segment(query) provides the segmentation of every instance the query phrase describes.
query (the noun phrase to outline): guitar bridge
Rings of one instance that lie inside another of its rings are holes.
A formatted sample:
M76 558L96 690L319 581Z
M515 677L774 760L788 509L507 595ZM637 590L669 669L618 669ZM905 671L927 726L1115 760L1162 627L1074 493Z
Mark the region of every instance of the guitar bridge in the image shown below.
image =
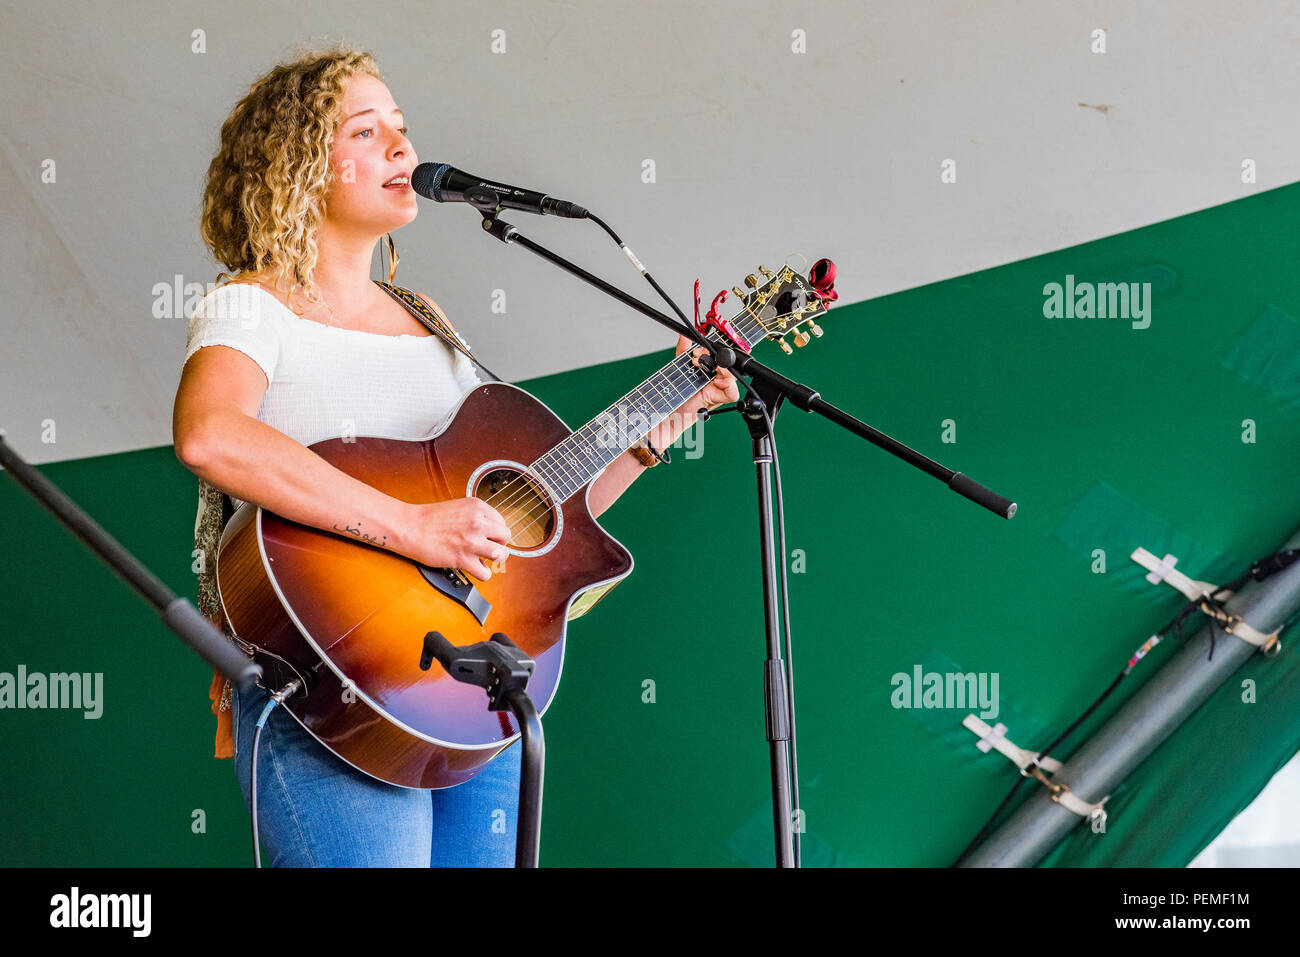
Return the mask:
M484 625L492 606L466 575L458 569L437 568L417 563L421 575L439 592L460 604L476 618L480 625Z

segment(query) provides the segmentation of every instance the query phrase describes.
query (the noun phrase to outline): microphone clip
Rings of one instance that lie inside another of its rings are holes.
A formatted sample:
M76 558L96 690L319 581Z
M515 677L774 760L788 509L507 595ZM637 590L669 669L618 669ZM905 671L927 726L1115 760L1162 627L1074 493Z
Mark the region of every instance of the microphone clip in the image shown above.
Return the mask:
M484 230L505 243L512 242L518 229L511 224L496 218L496 210L490 210L479 209L483 219L482 225Z

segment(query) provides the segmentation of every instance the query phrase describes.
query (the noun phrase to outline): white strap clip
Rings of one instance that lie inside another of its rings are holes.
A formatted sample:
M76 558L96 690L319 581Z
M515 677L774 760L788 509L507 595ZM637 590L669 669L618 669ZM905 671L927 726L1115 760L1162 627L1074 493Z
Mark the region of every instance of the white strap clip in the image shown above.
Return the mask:
M1000 723L992 728L974 714L968 714L963 720L962 725L980 737L975 746L985 753L994 748L1015 763L1025 776L1034 777L1050 789L1052 800L1079 816L1094 820L1098 818L1105 820L1104 805L1109 798L1109 794L1093 805L1076 796L1066 785L1052 783L1043 772L1054 773L1060 769L1062 763L1050 757L1040 757L1035 753L1018 747L1005 736L1006 726Z
M1008 758L1022 771L1038 758L1038 765L1050 772L1055 772L1060 766L1060 762L1050 757L1039 758L1037 754L1020 748L1005 737L1006 726L1000 723L995 727L991 727L974 714L968 714L963 720L963 725L981 738L975 745L984 753L994 749Z
M1225 631L1258 648L1271 657L1280 652L1279 629L1270 634L1265 634L1255 629L1237 615L1224 612L1216 603L1232 596L1232 591L1222 591L1209 583L1191 579L1174 568L1177 558L1167 553L1163 559L1158 559L1151 553L1139 546L1130 556L1133 560L1149 570L1146 579L1154 584L1165 582L1175 588L1192 601L1200 601L1202 613L1219 621ZM1223 598L1213 599L1214 594L1221 593Z
M1151 553L1139 546L1132 554L1130 558L1150 571L1146 579L1153 584L1166 582L1186 596L1190 601L1212 596L1217 589L1209 583L1191 579L1175 568L1178 559L1169 553L1162 559L1158 559Z

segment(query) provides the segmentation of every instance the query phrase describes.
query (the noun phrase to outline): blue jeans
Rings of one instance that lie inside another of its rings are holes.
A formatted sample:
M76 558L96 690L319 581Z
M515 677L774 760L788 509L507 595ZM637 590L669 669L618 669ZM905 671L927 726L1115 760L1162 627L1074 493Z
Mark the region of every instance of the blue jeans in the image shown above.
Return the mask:
M274 867L510 867L514 865L522 746L517 740L472 780L451 788L431 791L403 788L381 782L352 767L312 738L281 705L272 710L263 728L258 753L259 828L261 844ZM256 722L270 696L256 687L249 693L232 692L235 770L246 808L250 807L251 752Z

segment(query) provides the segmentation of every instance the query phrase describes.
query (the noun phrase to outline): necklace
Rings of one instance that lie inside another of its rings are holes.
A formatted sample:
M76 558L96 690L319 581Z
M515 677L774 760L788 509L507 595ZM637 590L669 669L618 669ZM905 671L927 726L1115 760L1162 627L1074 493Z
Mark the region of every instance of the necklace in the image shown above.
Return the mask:
M300 313L292 309L293 292L301 288L300 285L295 283L290 290L288 298L291 310L301 317L305 317L317 307L307 309ZM327 319L325 324L329 327L333 327L334 311L327 301L322 297L319 301L318 305L324 305L328 313Z

